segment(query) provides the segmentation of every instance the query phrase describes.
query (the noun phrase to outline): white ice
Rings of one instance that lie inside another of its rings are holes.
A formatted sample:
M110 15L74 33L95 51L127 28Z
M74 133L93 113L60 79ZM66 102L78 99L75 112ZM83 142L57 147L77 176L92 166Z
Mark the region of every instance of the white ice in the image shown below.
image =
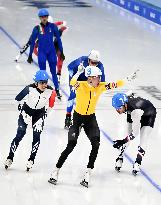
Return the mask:
M94 1L83 1L92 7L50 7L49 10L55 20L66 20L69 28L62 38L66 59L63 68L63 75L61 81L61 85L63 96L62 102L57 101L54 109L46 121L46 126L41 138L41 143L33 169L28 173L25 172L25 166L31 150L32 136L32 130L29 128L16 153L12 167L6 171L3 164L8 154L10 143L16 133L18 112L14 104L14 98L19 91L26 85L32 82L32 76L38 68L34 63L30 65L26 62L27 56L25 55L21 58L19 63L14 63L14 58L18 54L19 50L15 42L21 45L27 42L33 27L39 22L37 16L38 8L29 6L29 1L0 0L0 22L1 26L0 39L0 134L0 204L24 205L77 204L90 204L94 205L101 204L126 205L152 205L161 204L161 192L146 179L148 178L141 174L135 178L131 173L132 165L129 161L125 159L121 173L116 173L114 169L114 165L118 152L113 149L112 145L101 131L101 144L97 160L93 171L89 189L80 186L79 183L85 171L91 147L87 138L83 132L80 135L77 146L65 163L60 173L59 182L57 186L53 186L47 182L61 152L65 148L67 141L67 131L63 129L66 109L66 97L63 92L69 92L68 85L68 76L67 65L72 60L82 55L87 55L91 49L98 49L101 54L101 59L104 64L107 81L116 80L125 77L138 68L142 69L136 80L122 89L124 91L131 89L137 94L150 100L157 107L157 116L155 126L149 141L149 145L142 166L143 171L157 184L161 187L161 162L160 158L161 140L161 128L160 124L161 116L161 100L156 99L156 93L161 99L161 94L157 93L153 90L151 94L140 86L154 86L161 92L161 27L134 14L128 12L102 0ZM101 129L109 136L113 139L126 137L126 121L125 116L119 116L114 110L111 105L111 97L114 92L108 92L101 97L96 111L97 119ZM139 139L135 139L126 153L135 161ZM7 36L7 32L13 38L14 42ZM57 1L57 5L65 1Z

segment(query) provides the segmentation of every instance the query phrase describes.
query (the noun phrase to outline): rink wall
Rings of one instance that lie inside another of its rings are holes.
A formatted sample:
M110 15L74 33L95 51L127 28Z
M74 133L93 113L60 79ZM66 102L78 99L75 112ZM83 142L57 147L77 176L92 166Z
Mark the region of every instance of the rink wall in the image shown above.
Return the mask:
M140 0L106 0L108 1L119 6L136 14L143 17L160 25L161 25L161 8L144 1Z

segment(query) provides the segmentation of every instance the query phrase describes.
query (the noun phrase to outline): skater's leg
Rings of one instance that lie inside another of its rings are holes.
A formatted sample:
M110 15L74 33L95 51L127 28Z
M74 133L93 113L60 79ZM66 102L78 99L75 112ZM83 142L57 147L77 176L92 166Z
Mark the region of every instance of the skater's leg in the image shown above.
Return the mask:
M61 75L62 68L63 64L63 61L60 56L60 51L57 51L57 75Z
M79 129L78 125L76 128L75 125L72 125L69 130L68 135L68 143L64 151L62 152L60 157L56 165L57 168L61 168L68 156L73 150L77 143L77 139L79 135Z
M134 140L133 139L132 137L128 142L124 144L120 147L118 157L116 158L115 169L115 170L119 172L121 168L122 167L124 154L130 143L130 140ZM127 122L129 123L127 123L128 134L129 136L132 132L132 123Z
M66 108L67 113L72 113L73 108L74 104L75 96L76 98L75 90L71 89L70 91L70 95L68 99L67 106L67 110Z
M32 118L33 135L32 149L29 159L27 160L32 162L33 165L34 163L34 161L39 147L40 141L40 136L43 130L44 126L44 117L43 119L44 114L44 110L40 110L42 111L37 111Z
M49 180L48 181L48 182L56 185L58 178L59 171L62 166L70 153L72 152L77 143L77 141L79 134L79 128L81 124L82 119L81 121L80 115L75 112L74 111L73 118L73 124L70 128L68 134L68 143L64 151L62 152L60 157L56 165L56 167L52 173L51 172L51 176Z
M115 168L116 171L120 172L120 170L122 167L124 154L130 143L130 141L134 139L134 137L129 134L131 134L133 130L132 129L132 124L131 122L129 123L128 121L127 125L128 133L128 138L127 136L124 140L127 142L125 144L121 145L119 149L118 156L116 159ZM116 140L115 143L117 142Z
M29 162L30 160L33 161L33 164L35 159L40 143L40 138L41 132L38 132L33 130L33 135L32 150L30 156L28 160Z
M90 120L88 124L85 124L84 122L84 127L83 125L84 130L90 141L92 146L92 149L89 157L89 161L87 167L87 169L84 175L83 179L80 183L81 185L86 187L88 188L91 172L91 171L94 167L95 160L96 160L99 148L100 142L100 131L97 123L96 118L94 115Z
M8 156L7 158L12 160L13 161L15 151L16 151L19 144L22 139L26 133L27 124L25 123L22 115L20 113L18 121L18 127L16 136L13 140L10 147L10 151Z
M149 141L149 136L151 135L152 129L154 126L156 115L156 109L152 109L150 112L154 114L147 116L149 115L142 115L141 119L140 123L141 121L140 138L140 146L138 147L138 151L135 163L133 166L133 172L132 170L133 175L135 175L136 176L140 169L140 166L142 162L142 160L144 156L147 149L148 139Z
M53 82L55 87L55 90L59 90L58 80L56 72L56 68L57 62L56 55L52 52L47 56L48 64L49 62L50 71L52 75Z
M42 52L38 51L38 62L40 70L46 70L46 54L45 54Z
M81 115L77 114L79 113L74 112L73 117L73 124L70 128L68 134L68 143L66 148L62 153L59 159L57 164L56 165L57 168L61 168L63 164L67 158L68 156L73 150L77 143L77 141L79 134L79 128L82 122Z
M137 175L138 171L139 172L142 161L143 158L147 149L147 145L148 143L149 137L152 131L152 127L148 126L145 126L141 128L140 133L140 145L138 147L138 151L134 166L133 167L133 175Z
M98 152L100 144L100 132L96 119L95 114L90 120L90 122L82 127L84 127L84 130L91 143L92 147L92 149L89 157L89 161L87 167L88 168L94 169L92 168L94 168L94 164L97 157Z

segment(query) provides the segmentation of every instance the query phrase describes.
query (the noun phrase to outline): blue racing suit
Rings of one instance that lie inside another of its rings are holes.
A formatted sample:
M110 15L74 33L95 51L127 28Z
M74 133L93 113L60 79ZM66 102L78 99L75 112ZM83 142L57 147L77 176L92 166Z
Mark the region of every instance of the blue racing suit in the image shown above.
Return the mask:
M33 56L32 55L34 48L36 39L38 39L38 62L40 70L46 70L46 60L48 61L50 69L50 71L52 75L53 82L55 86L55 89L58 90L59 88L58 83L58 79L56 73L57 58L56 53L55 47L53 43L54 38L56 38L60 52L63 53L63 49L62 44L57 26L54 24L49 22L48 21L46 25L41 24L34 27L31 38L31 42L29 56Z

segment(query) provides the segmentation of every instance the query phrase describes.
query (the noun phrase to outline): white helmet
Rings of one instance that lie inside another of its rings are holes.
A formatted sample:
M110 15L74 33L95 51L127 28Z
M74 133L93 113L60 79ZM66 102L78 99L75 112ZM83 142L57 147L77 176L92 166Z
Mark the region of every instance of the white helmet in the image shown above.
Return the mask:
M95 50L91 50L91 51L88 57L89 59L94 61L99 62L100 60L100 55L99 51Z
M94 66L87 66L85 69L85 75L86 77L95 76L101 76L102 74L102 72L98 67Z
M52 16L48 16L48 22L53 23L53 19Z

